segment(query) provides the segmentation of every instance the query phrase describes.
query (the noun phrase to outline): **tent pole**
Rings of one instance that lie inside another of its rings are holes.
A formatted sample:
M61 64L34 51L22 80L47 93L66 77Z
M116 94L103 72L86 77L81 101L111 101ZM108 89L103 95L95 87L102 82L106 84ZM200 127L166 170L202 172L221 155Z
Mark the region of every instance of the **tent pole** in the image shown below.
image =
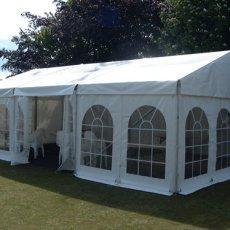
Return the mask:
M35 98L35 102L34 115L34 130L38 129L37 128L37 125L38 121L37 123L38 118L37 114L38 114L37 98L36 96Z
M175 177L174 192L177 193L179 192L178 185L179 169L178 170L179 160L179 150L180 150L179 146L180 140L179 142L180 134L179 136L180 120L180 108L181 92L181 83L179 79L177 82L177 93L176 91L177 99L177 115L176 132L176 151L175 168Z

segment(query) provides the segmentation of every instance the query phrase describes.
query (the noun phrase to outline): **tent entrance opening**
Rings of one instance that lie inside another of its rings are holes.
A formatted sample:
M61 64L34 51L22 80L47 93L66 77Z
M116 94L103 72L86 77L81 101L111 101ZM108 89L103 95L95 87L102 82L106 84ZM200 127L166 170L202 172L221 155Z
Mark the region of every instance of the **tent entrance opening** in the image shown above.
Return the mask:
M31 139L29 160L31 164L42 166L54 169L58 168L60 164L59 155L60 149L57 143L57 133L62 130L63 120L63 97L39 97L34 99L33 117Z

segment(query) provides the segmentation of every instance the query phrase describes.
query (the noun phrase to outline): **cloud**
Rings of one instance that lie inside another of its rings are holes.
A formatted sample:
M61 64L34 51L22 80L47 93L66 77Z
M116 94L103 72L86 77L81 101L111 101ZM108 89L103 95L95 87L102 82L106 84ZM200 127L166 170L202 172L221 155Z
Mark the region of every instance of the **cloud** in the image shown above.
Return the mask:
M52 0L19 0L8 0L3 3L2 2L0 9L0 40L10 40L12 36L17 35L19 31L19 28L25 28L27 24L27 21L20 15L24 12L28 11L32 13L40 15L44 14L44 12L49 12L49 11L53 12L55 10L55 6L52 2Z

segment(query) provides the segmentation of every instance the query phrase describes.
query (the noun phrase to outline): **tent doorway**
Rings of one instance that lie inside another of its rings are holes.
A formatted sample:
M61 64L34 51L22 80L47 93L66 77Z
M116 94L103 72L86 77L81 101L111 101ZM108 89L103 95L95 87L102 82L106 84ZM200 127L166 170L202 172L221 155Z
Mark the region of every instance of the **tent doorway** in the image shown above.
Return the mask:
M35 97L33 103L33 110L31 122L32 122L31 127L32 130L31 135L29 161L31 164L45 167L53 169L57 169L60 164L59 155L60 149L57 144L57 135L58 131L62 130L63 122L63 97Z

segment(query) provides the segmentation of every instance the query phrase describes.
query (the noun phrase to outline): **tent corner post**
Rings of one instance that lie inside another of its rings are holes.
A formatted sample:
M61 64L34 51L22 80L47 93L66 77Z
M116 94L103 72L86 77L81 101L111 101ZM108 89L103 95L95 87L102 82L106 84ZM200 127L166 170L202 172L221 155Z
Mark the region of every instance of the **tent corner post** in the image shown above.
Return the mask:
M178 165L179 157L179 146L180 140L179 142L180 134L179 136L180 124L180 111L181 93L181 81L179 80L177 81L176 98L176 117L176 150L175 163L175 167L174 174L175 172L174 185L174 193L179 193L179 187L178 183L179 173L179 163Z

